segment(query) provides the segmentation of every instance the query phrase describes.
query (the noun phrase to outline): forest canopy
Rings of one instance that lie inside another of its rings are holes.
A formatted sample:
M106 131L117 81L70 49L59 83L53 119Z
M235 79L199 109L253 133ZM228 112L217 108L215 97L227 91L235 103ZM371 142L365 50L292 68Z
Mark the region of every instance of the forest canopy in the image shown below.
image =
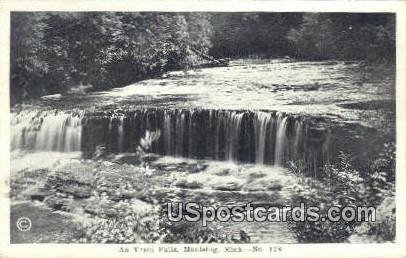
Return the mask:
M92 90L106 89L126 85L136 81L161 74L165 71L190 68L202 63L202 57L221 58L268 58L288 56L294 58L309 60L337 59L342 60L364 60L372 62L395 62L395 14L320 13L169 13L89 12L11 12L11 80L10 84L11 102L14 103L44 95L65 92L79 85L91 85Z

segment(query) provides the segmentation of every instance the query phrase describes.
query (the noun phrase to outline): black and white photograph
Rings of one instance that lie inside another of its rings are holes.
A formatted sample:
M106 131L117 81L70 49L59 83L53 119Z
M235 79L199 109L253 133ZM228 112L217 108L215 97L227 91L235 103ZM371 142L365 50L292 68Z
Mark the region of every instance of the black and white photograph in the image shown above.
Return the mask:
M396 166L397 140L396 135L397 13L391 12L276 12L259 10L255 12L178 11L11 11L9 17L10 26L9 93L9 142L10 164L9 192L10 244L166 244L198 244L210 248L222 244L277 244L313 244L363 244L396 243ZM194 252L196 247L185 247L184 252Z

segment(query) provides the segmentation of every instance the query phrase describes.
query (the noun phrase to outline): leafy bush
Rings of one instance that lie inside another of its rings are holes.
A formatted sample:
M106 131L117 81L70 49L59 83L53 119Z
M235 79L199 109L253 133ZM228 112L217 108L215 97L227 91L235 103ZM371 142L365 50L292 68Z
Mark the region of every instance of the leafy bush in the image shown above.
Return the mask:
M80 221L80 225L77 229L76 236L73 242L86 243L144 243L159 242L159 238L163 235L159 226L159 221L155 212L147 209L134 209L134 205L141 205L138 203L133 204L127 201L114 202L110 200L105 196L101 196L97 205L100 210L97 211L98 215L93 218Z
M291 226L296 232L301 242L340 242L347 241L351 235L350 241L355 238L354 235L363 235L370 238L374 236L373 240L378 242L387 241L393 241L395 237L395 203L393 198L395 189L394 181L395 171L395 147L394 143L385 143L382 153L379 153L377 158L370 163L370 173L362 173L358 171L352 166L350 156L344 153L339 153L339 161L334 164L329 164L325 166L322 174L325 175L317 180L313 178L306 177L308 172L300 170L306 167L298 165L291 164L291 171L299 176L298 185L292 186L295 191L293 200L295 203L304 202L308 206L319 206L321 211L320 214L326 216L326 207L336 206L340 207L349 206L378 206L377 211L377 222L365 222L361 223L340 221L336 222L325 221L309 222L292 222Z
M225 234L219 233L216 228L202 227L200 223L186 222L170 222L158 207L153 210L146 211L141 209L135 210L129 202L122 201L116 204L110 202L111 208L115 210L115 214L108 216L104 213L92 219L81 220L78 225L76 232L76 236L73 242L82 243L245 243L249 242L249 238L244 231L240 232L240 239L230 238Z

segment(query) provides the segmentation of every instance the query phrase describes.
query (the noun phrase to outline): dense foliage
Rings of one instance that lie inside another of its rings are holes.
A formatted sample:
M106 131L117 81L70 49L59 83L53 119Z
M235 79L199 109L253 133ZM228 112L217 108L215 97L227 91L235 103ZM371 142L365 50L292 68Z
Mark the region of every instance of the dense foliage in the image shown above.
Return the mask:
M186 68L198 60L196 52L206 53L210 45L210 25L206 14L193 13L189 14L143 13L13 13L11 20L11 72L12 76L11 89L12 101L24 100L28 97L67 91L74 86L91 86L96 90L124 85L168 70Z
M373 61L381 61L386 60L393 61L395 57L395 23L394 16L390 16L383 14L353 14L331 13L314 13L310 14L304 14L302 24L297 28L292 28L288 33L287 38L295 43L295 57L315 59L324 59L328 58L352 60L355 59L361 59Z
M395 53L395 23L394 16L389 14L281 13L156 13L88 12L76 13L54 12L13 12L11 16L11 91L12 103L24 101L34 97L61 92L95 90L121 86L162 73L168 70L189 68L211 58L236 57L270 57L287 56L305 59L364 59L374 61L393 61Z
M256 57L276 57L290 55L294 50L294 44L286 36L290 29L300 25L302 14L296 13L224 13L218 14L212 14L211 19L214 31L214 34L212 39L213 43L210 53L218 57L245 57L249 56Z
M297 203L304 202L308 206L313 205L319 207L322 215L326 216L327 212L326 207L336 206L341 207L349 206L353 207L368 206L376 207L376 222L347 222L343 220L336 222L327 221L303 222L292 222L292 227L301 242L317 243L324 242L342 242L346 241L357 242L394 242L396 235L396 213L394 197L395 195L395 146L393 142L384 143L382 150L370 163L365 171L359 171L354 167L353 161L348 154L340 153L338 159L340 160L334 164L328 164L324 167L322 176L317 178L311 177L311 172L307 171L300 166L292 164L290 168L292 172L299 176L300 179L299 184L294 186L296 193L293 201Z

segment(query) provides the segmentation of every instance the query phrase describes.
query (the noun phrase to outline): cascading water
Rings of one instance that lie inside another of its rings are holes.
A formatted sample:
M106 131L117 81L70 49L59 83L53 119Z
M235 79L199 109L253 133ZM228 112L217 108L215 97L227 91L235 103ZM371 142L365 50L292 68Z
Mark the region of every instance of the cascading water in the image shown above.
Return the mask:
M287 116L283 116L283 114L278 112L277 117L277 127L275 143L275 164L278 165L282 165L284 161L286 148L286 143L287 139L286 138Z
M182 113L176 117L176 131L175 129L176 134L180 135L180 137L176 137L175 151L175 155L178 156L183 156L183 136L185 133L185 115L182 111Z
M27 149L41 151L82 151L86 153L92 153L98 145L103 145L108 152L116 153L125 152L135 152L139 142L147 130L161 130L161 136L152 146L151 151L157 154L204 159L225 160L244 162L254 162L258 164L272 164L284 166L287 161L302 159L314 166L322 165L324 159L328 159L328 144L324 138L313 140L308 131L308 123L300 117L289 116L281 112L213 110L163 109L146 108L132 111L111 111L95 113L70 113L45 111L39 112L21 112L12 116L13 129L11 145L11 149Z
M226 159L229 160L238 160L238 154L239 142L241 127L242 119L244 115L244 113L231 112L227 112L226 115L226 119L224 120L226 125L227 136L226 140L228 141L226 145L225 143L226 149Z
M122 152L123 150L124 134L124 116L120 116L119 118L118 133L119 136L118 141L119 151Z
M259 112L256 114L255 125L255 129L256 151L256 163L259 164L264 164L265 158L266 153L265 153L267 144L270 144L267 140L272 137L272 132L274 121L271 114L269 113ZM270 128L270 132L267 136L268 129L269 128Z
M188 152L190 154L186 156L190 157L193 157L194 149L194 135L193 133L195 129L194 130L194 125L193 120L194 112L192 109L189 113L189 120L188 137L189 135L188 140L189 144L188 145ZM179 135L178 137L184 137Z
M38 151L55 151L66 152L81 151L82 134L82 126L83 112L72 113L41 111L31 111L27 112L22 112L12 115L11 122L13 129L11 133L11 149L26 149Z
M303 126L303 122L300 120L296 120L295 123L294 127L295 129L295 135L294 140L293 151L292 156L296 159L298 158L301 151L302 151L300 147L301 147L302 135L303 130L304 130Z

